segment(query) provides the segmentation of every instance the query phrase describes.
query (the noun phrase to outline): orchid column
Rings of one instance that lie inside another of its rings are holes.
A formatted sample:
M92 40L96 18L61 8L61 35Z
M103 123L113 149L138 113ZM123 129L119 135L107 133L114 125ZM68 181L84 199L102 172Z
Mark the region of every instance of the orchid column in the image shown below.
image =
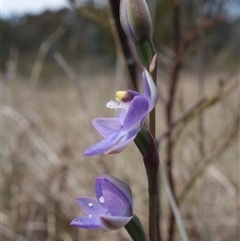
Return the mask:
M151 17L146 0L120 0L120 19L122 27L125 33L135 44L136 51L143 66L148 70L152 77L155 85L156 85L157 73L157 58L155 49L151 38L152 26ZM157 211L158 191L158 176L159 156L155 141L155 107L150 114L150 132L143 128L136 137L135 142L140 151L143 156L145 166L148 179L149 205L149 235L150 241L154 241L161 238L157 230L159 225L156 218Z

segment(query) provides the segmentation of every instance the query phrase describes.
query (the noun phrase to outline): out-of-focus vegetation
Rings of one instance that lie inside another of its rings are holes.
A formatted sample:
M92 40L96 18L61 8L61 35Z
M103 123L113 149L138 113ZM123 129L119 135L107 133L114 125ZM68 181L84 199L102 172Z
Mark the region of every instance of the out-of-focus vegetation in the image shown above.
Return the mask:
M4 71L6 62L10 57L11 48L18 51L18 70L20 74L28 75L41 44L59 27L63 28L65 31L62 37L53 44L46 56L46 66L55 62L53 58L53 53L57 51L61 53L67 60L70 63L77 67L88 62L95 61L98 59L106 59L106 62L111 63L115 55L115 48L113 38L108 28L98 24L88 18L68 9L63 9L57 12L47 11L40 15L28 15L20 17L13 17L7 21L2 19L1 21L3 38L2 41L2 58L1 67ZM105 65L104 61L97 61L98 65ZM55 72L48 69L48 75Z
M120 70L116 44L111 30L107 5L95 0L70 0L73 9L65 9L55 12L48 11L37 16L28 15L1 20L2 32L1 48L2 94L1 118L2 124L1 138L2 142L2 176L1 195L2 202L0 235L4 241L41 241L130 240L124 228L112 233L102 230L90 231L69 226L71 220L82 213L73 198L80 196L93 196L94 177L106 172L128 181L133 191L134 201L134 211L140 218L144 226L147 227L147 187L145 173L140 156L134 144L118 155L86 157L82 157L83 151L100 138L92 126L90 119L102 116L114 116L114 111L105 108L105 103L112 99L119 86L126 86L124 73ZM185 228L191 241L239 241L239 229L239 95L237 91L239 76L239 18L233 16L231 8L237 6L237 1L205 0L200 1L182 0L180 11L181 41L191 39L191 45L184 54L184 64L177 74L179 78L175 94L172 123L166 123L166 106L172 70L175 64L172 1L149 1L150 7L155 24L153 38L158 54L159 63L158 88L163 98L157 103L156 134L159 145L161 172L168 156L166 136L171 130L173 143L172 148L172 171L175 183L175 193ZM170 211L168 199L161 178L161 228L163 240L168 240L169 215ZM180 240L179 232L175 225L175 241ZM228 2L236 3L230 7L224 6ZM39 80L35 86L31 78ZM49 82L58 83L50 88ZM207 22L211 27L203 25Z
M18 52L18 72L28 76L41 44L59 27L65 29L64 35L51 45L46 57L45 67L48 75L55 72L58 68L55 64L53 57L54 52L60 52L67 61L69 63L78 70L83 66L85 71L92 71L91 64L99 67L99 69L109 67L109 69L114 66L116 54L116 48L108 19L108 10L106 6L96 9L96 6L91 2L80 7L74 10L65 9L55 12L47 11L39 15L13 16L8 19L1 19L2 32L1 57L0 67L3 72L6 70L6 63L11 57L11 51L14 50ZM204 32L204 42L200 39L192 46L186 64L192 66L192 56L196 55L199 49L199 41L201 41L200 48L204 43L205 58L205 62L209 64L218 56L221 63L221 68L237 67L239 43L238 33L239 29L239 19L231 16L230 11L210 11L205 6L205 10L206 14L202 13L204 17L204 21L215 17L219 14L226 14L226 18L218 22L211 28ZM171 48L173 44L171 1L157 1L155 17L155 26L153 38L156 48L158 52L164 52L163 64L165 59L171 57ZM200 7L204 9L204 4L196 3L198 1L189 1L185 0L182 7L181 16L182 38L187 32L194 31L200 20L202 21L199 11ZM48 67L51 63L51 68Z

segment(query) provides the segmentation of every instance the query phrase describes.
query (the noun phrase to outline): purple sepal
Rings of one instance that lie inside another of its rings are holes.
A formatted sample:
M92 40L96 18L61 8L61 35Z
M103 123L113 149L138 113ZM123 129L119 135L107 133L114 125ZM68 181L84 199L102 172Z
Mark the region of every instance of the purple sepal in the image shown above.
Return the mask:
M114 216L115 217L111 216L101 216L100 219L100 221L102 225L105 229L114 230L118 229L124 226L131 220L133 216L127 217L126 217L118 216L120 217Z

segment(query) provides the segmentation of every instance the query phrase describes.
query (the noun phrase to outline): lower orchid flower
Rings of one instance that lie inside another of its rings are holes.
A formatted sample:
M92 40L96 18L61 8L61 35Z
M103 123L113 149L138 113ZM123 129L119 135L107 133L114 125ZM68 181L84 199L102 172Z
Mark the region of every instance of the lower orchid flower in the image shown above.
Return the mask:
M142 74L143 84L143 95L140 95L138 92L130 90L124 91L118 91L116 94L116 101L112 101L108 102L106 106L110 108L119 110L119 114L118 118L99 118L92 120L92 122L97 131L105 138L101 141L88 148L82 155L87 156L96 155L101 153L110 154L115 154L123 151L135 138L137 134L141 129L147 116L150 112L155 106L157 102L158 98L158 92L156 87L148 71L145 69Z
M77 202L87 215L79 217L73 220L70 224L79 227L89 229L105 228L106 229L113 230L118 229L124 226L132 219L133 215L132 193L130 188L128 184L112 176L108 175L104 175L103 177L97 177L95 181L95 190L96 198L90 197L83 197L77 198Z

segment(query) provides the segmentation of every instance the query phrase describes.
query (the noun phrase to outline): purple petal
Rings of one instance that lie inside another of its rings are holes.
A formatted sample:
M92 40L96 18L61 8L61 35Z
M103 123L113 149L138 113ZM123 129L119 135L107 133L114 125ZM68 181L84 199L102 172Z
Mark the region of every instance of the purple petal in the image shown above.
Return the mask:
M103 226L99 217L100 216L94 216L88 215L90 216L85 216L79 217L71 221L70 225L76 226L81 228L92 229L103 228Z
M132 96L140 96L140 95L137 91L131 90L126 90L131 93Z
M152 78L147 70L145 69L142 74L143 82L143 87L144 95L147 99L149 102L149 112L154 108L158 100L158 92L155 84L152 79Z
M120 141L106 152L105 152L107 155L112 154L116 154L122 152L127 146L131 144L131 143L135 138L139 130L140 129L135 129L137 130L134 130L128 133L120 139Z
M76 199L79 205L84 211L87 214L91 214L93 216L98 216L104 214L106 214L108 212L106 208L105 208L98 202L96 198L86 197L81 197Z
M99 202L99 204L100 202L102 206L105 207L105 200L103 196L102 189L102 182L103 178L99 177L96 177L95 180L95 191L96 197Z
M106 152L119 142L120 138L125 135L126 135L126 133L125 131L121 131L117 133L115 133L111 135L99 142L88 148L83 154L84 156L88 156L95 155L105 152Z
M123 108L119 110L119 123L123 126L126 116L128 112L129 105L128 108L126 109ZM128 106L129 104L130 106L130 102L128 102Z
M132 216L128 217L116 216L101 216L100 218L100 222L101 222L103 227L110 230L115 230L120 228L126 225L132 218Z
M119 105L120 109L119 114L119 123L123 126L126 116L128 113L128 111L131 101L127 102L121 102ZM129 90L127 91L130 92L132 96L137 97L135 96L140 96L140 95L137 91ZM134 99L133 97L132 99Z
M144 97L140 96L136 96L131 102L129 107L127 115L125 119L123 129L126 130L140 129L141 128L142 120L146 116L149 106L148 100Z
M110 175L106 175L106 173L103 177L111 183L121 191L122 191L122 193L126 196L128 200L131 205L132 206L133 206L132 199L132 192L130 186L125 182L124 181ZM102 197L102 194L101 195Z
M102 193L104 198L105 204L105 206L110 214L113 216L131 216L132 214L131 212L132 208L131 204L129 202L127 197L117 188L111 183L105 179L103 179L101 183L102 187Z
M92 122L97 131L104 137L107 137L116 132L120 131L121 127L120 123L118 118L98 118L93 120L92 121Z

